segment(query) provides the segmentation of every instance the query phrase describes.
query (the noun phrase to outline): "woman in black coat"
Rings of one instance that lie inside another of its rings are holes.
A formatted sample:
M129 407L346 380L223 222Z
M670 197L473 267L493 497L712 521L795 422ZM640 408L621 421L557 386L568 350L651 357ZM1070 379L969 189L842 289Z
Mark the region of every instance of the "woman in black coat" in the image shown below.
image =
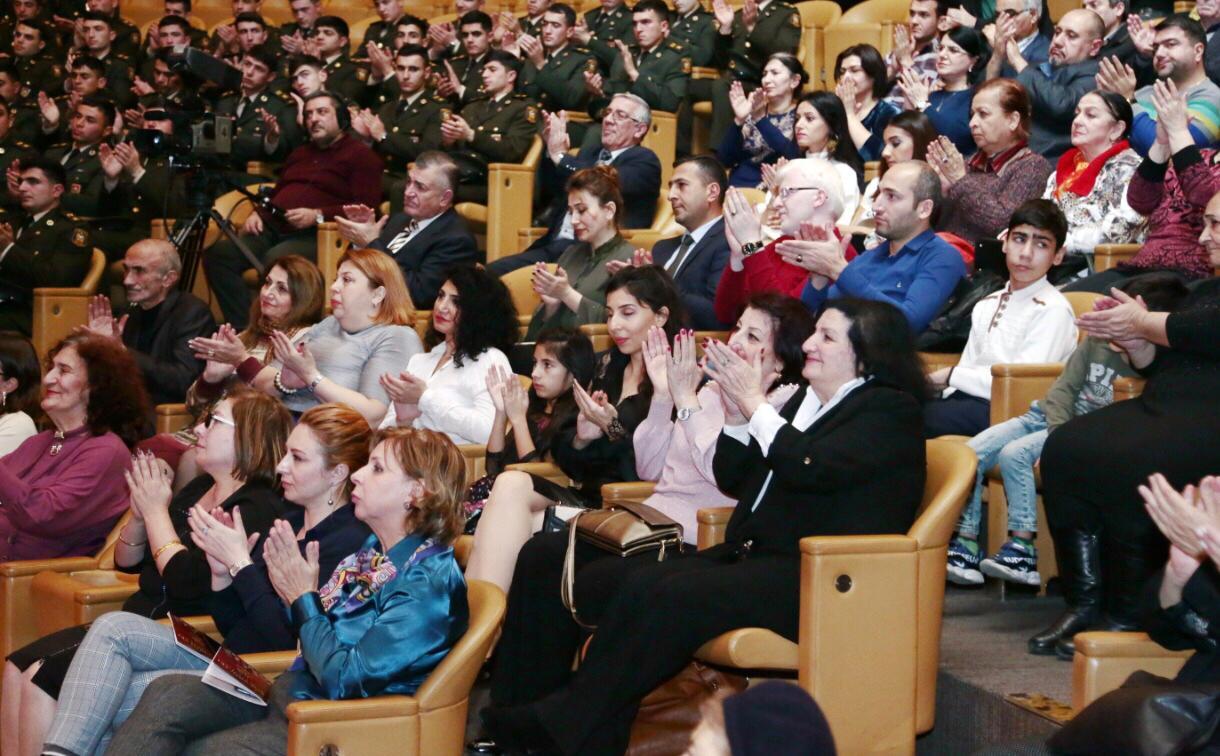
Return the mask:
M718 381L725 401L726 427L718 442L714 464L717 484L738 502L722 545L630 571L610 600L580 668L568 684L532 703L486 709L482 715L489 733L501 747L587 754L623 753L639 700L686 665L700 644L738 627L765 627L796 641L799 617L799 539L809 535L902 533L912 524L926 479L920 403L927 390L906 322L898 310L885 303L842 299L827 303L814 333L804 344L806 390L797 393L778 413L765 401L761 371L718 342L708 344L708 374Z

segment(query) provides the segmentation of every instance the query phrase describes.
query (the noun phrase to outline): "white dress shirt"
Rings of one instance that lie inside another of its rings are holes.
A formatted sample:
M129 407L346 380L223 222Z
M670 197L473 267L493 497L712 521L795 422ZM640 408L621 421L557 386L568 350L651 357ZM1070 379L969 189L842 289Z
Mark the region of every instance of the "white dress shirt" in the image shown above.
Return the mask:
M432 429L445 433L456 444L486 444L491 431L495 413L494 405L486 386L486 374L493 365L498 365L508 374L512 375L512 368L506 356L499 349L489 348L473 359L465 358L459 368L452 359L437 370L438 365L445 352L445 343L442 342L427 352L414 355L407 363L406 371L428 382L418 404L421 414L411 425L416 428ZM380 427L387 428L398 425L395 406L392 402Z

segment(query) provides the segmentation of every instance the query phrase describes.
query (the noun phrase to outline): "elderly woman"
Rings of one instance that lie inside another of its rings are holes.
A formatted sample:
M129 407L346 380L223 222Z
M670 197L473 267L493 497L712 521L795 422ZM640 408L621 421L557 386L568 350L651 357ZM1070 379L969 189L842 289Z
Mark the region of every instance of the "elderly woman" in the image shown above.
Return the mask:
M729 180L731 186L756 187L762 182L762 165L775 163L778 159L798 157L799 150L794 139L795 103L808 79L808 74L794 54L777 53L770 56L763 70L761 85L747 96L740 82L734 82L729 91L729 97L734 113L735 128L729 129L717 152L719 161L730 169Z
M929 146L929 163L940 177L945 198L938 229L956 234L971 243L996 236L1005 228L1014 210L1027 200L1041 197L1051 168L1045 159L1030 150L1027 145L1031 115L1030 101L1022 85L1011 79L994 79L978 88L972 100L970 126L978 151L967 163L954 145L943 136Z
M720 387L711 381L699 388L701 372L696 361L693 333L681 331L670 349L663 333L653 329L645 345L645 364L655 389L646 417L634 432L635 463L641 479L657 481L655 492L644 502L682 524L684 540L693 546L697 537L696 512L703 507L735 505L735 501L718 489L713 466L718 440L727 422ZM582 630L562 603L559 591L568 539L566 532L536 534L522 548L510 595L513 607L508 615L492 680L492 701L499 706L534 700L562 685L570 675L570 661L582 640ZM814 318L798 300L771 293L753 296L728 341L728 346L747 362L757 360L763 373L768 404L780 409L804 382L805 356L801 347L813 330ZM576 590L582 618L596 617L610 597L600 587L617 585L626 573L657 562L655 553L622 559L578 541L574 557Z
M208 663L179 646L170 627L130 612L111 612L94 622L67 672L50 729L43 739L30 732L38 723L27 719L21 723L23 741L45 741L42 752L82 754L102 753L113 729L123 722L153 678L175 671L203 671ZM349 472L366 464L371 430L357 411L342 405L320 405L305 412L287 440L287 451L278 464L285 500L294 505L284 515L303 549L314 543L323 574L329 574L340 561L358 549L370 532L354 515L348 504ZM205 552L210 570L212 594L207 602L228 649L244 653L294 648L297 638L270 581L262 549L252 550L239 507L230 515L220 508L209 511L199 504L188 512L192 540Z
M518 337L516 315L506 287L497 277L471 265L451 269L436 298L432 313L432 322L425 341L432 350L412 356L403 373L382 375L380 382L393 402L381 427L400 425L438 430L458 444L486 444L495 418L495 406L487 388L487 374L494 366L512 373L506 354Z
M969 157L977 150L970 128L971 104L976 86L982 82L991 52L986 38L975 29L959 26L951 29L942 36L936 62L936 73L940 86L934 90L932 81L920 79L914 70L903 71L899 80L908 108L925 113L938 133L948 138L963 156Z
M188 513L192 507L230 512L239 507L248 532L264 534L284 507L274 487L276 462L283 456L285 440L290 429L291 416L280 403L264 395L246 390L222 401L196 426L199 465L203 473L174 496L168 474L149 455L141 454L125 477L130 494L131 517L119 532L114 554L116 570L138 574L139 589L124 602L123 610L147 617L164 617L168 612L183 616L208 613L210 574L206 554L191 540ZM65 629L35 641L10 655L4 671L5 710L0 730L42 734L46 729L68 668L89 627L82 626Z
M1141 249L1134 257L1112 269L1091 275L1068 286L1066 290L1105 293L1129 278L1151 270L1173 270L1190 279L1209 277L1216 264L1197 240L1207 224L1201 211L1216 191L1220 191L1220 168L1215 151L1197 149L1190 134L1185 97L1163 83L1154 84L1153 99L1157 109L1157 138L1129 182L1125 198L1134 212L1148 216L1148 234Z
M196 752L286 754L288 742L287 705L300 699L356 699L381 695L414 693L467 629L466 584L451 547L461 530L465 466L461 452L442 434L429 430L397 428L378 433L368 464L352 475L354 512L373 532L360 550L343 560L320 590L317 549L309 547L303 557L291 527L281 522L272 530L264 550L272 585L289 612L300 639L300 657L291 669L276 679L265 706L247 703L201 683L196 675L169 675L154 680L132 714L111 740L110 752L171 756L189 750Z
M0 456L7 455L17 448L27 439L37 433L34 417L39 416L39 389L41 382L41 371L37 354L29 339L18 332L0 332Z
M392 257L375 249L349 249L340 259L330 301L332 315L308 330L299 346L293 344L288 335L278 330L270 335L277 362L261 369L252 380L255 387L283 400L288 409L299 412L323 402L342 402L358 410L372 426L382 421L390 401L379 377L404 364L423 347L414 328L414 310L401 270Z
M501 702L483 712L483 722L499 745L511 750L532 748L565 753L618 753L626 749L634 709L642 697L680 669L704 642L738 627L764 627L795 641L799 625L800 539L812 535L906 532L914 518L924 486L925 457L920 408L926 386L905 317L890 304L860 300L828 302L804 348L803 376L810 384L777 410L766 400L766 380L758 357L749 362L718 341L709 344L707 371L718 383L726 424L717 441L713 466L717 487L743 504L734 510L723 545L674 555L624 574L616 589L602 585L603 607L591 606L588 593L575 592L582 618L599 624L578 671L548 682L556 689L532 691L528 698ZM520 608L511 593L507 623ZM842 455L846 448L868 449L868 454Z
M1220 448L1214 441L1220 423L1220 341L1220 279L1214 277L1193 285L1190 295L1171 313L1148 311L1142 302L1115 289L1078 320L1081 328L1091 336L1112 341L1125 349L1133 366L1149 379L1140 397L1117 403L1067 422L1048 438L1041 459L1045 508L1056 551L1067 609L1052 625L1029 640L1029 652L1072 659L1075 633L1095 628L1128 630L1138 627L1138 599L1141 586L1165 560L1165 542L1141 505L1136 487L1156 471L1178 487L1220 470ZM1213 266L1220 266L1220 193L1207 204L1202 242Z
M889 85L886 65L878 50L870 44L852 45L838 54L834 68L834 78L837 83L836 93L842 101L846 112L851 138L864 161L879 160L882 147L882 136L885 127L892 118L900 112L898 107L883 99L888 91Z
M139 437L149 402L140 382L131 380L140 371L122 345L104 338L73 335L60 342L50 352L47 371L42 380L41 408L53 428L27 438L17 449L0 459L0 561L94 555L129 504L124 475L130 464L130 449Z
M1146 231L1146 218L1127 204L1127 189L1141 160L1127 142L1132 122L1132 108L1119 94L1097 90L1086 95L1078 102L1072 126L1071 147L1059 160L1055 171L1048 179L1044 196L1058 205L1069 222L1069 231L1065 248L1069 257L1066 265L1082 270L1098 244L1141 243Z
M567 183L568 205L575 241L560 255L555 272L549 272L544 263L537 263L533 275L533 288L542 300L528 327L525 341L531 341L546 329L563 327L574 328L584 324L602 322L605 316L604 287L611 274L605 264L612 261L631 261L633 249L618 232L625 212L617 171L611 166L598 166L575 172Z

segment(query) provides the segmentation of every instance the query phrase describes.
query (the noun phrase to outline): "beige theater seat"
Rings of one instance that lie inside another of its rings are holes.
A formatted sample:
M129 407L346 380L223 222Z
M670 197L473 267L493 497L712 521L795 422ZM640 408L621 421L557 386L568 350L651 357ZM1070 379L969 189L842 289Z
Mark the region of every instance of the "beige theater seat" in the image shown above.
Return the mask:
M1075 637L1076 652L1073 661L1073 708L1078 712L1101 696L1121 686L1131 673L1141 670L1172 679L1194 651L1169 651L1153 641L1143 632L1093 632L1079 633Z
M32 342L39 357L45 357L51 348L78 327L87 323L89 299L96 293L107 262L103 252L95 248L92 252L90 267L79 287L40 287L33 290Z

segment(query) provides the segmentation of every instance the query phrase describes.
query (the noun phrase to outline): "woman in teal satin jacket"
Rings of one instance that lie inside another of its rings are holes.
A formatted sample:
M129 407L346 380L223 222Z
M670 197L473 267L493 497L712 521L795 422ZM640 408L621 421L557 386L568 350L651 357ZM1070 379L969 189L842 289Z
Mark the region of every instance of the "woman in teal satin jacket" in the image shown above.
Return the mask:
M273 685L264 708L202 684L195 675L169 675L154 681L110 744L111 752L170 755L184 752L284 754L287 750L286 705L298 699L342 699L414 692L466 630L468 617L465 582L451 546L461 531L465 470L462 454L445 435L428 430L397 428L378 433L367 465L352 475L354 515L374 532L359 551L343 560L319 591L317 552L313 544L301 555L290 527L278 522L268 536L265 550L269 579L288 608L300 639L300 657Z

